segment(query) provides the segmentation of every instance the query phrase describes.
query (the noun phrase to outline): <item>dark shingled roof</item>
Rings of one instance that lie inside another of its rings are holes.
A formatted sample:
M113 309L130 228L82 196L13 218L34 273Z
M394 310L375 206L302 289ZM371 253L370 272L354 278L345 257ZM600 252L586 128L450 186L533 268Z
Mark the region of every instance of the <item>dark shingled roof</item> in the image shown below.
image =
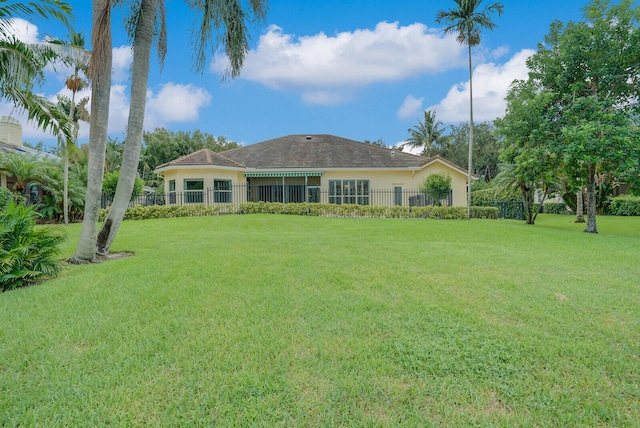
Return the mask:
M326 168L404 168L421 167L428 163L430 159L402 152L398 149L390 149L339 137L323 134L307 135L303 134L286 136L227 151L217 154L206 149L178 159L163 165L158 168L185 165L208 165L231 166L261 169Z
M201 150L179 158L159 166L158 168L161 168L169 166L196 166L200 165L205 166L213 165L220 166L242 168L244 166L219 154L208 149L201 149Z

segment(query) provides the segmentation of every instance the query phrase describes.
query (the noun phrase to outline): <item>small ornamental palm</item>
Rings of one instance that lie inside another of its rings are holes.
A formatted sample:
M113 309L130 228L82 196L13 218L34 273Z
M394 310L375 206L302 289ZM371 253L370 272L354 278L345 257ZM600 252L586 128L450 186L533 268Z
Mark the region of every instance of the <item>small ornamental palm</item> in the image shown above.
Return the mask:
M0 290L5 291L31 284L43 279L56 275L61 270L61 264L56 260L59 253L59 246L65 239L60 230L46 227L35 227L36 214L33 207L16 204L12 201L0 213Z

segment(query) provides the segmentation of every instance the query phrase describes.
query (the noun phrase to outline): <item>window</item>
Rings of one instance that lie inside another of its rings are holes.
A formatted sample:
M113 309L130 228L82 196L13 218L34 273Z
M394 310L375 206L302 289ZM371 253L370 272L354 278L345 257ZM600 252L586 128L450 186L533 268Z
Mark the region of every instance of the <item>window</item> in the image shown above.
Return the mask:
M394 189L394 204L397 206L401 206L402 204L402 187L398 186L395 186Z
M329 203L340 204L352 204L369 205L369 180L329 180Z
M231 195L231 180L219 180L215 179L214 182L214 203L231 203L232 200Z
M175 180L170 180L169 183L169 204L175 204L176 202L176 184Z
M203 203L204 179L185 179L184 182L184 203Z

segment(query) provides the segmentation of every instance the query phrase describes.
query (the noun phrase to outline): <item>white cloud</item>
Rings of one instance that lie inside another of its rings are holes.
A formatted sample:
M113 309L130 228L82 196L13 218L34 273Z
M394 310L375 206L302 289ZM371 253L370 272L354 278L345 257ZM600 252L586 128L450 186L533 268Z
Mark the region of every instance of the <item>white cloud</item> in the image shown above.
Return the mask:
M131 46L122 45L122 46L113 48L112 55L112 65L113 73L112 80L117 83L129 81L132 62L133 60L133 54Z
M23 19L19 18L13 18L7 22L9 22L6 32L15 36L19 40L25 43L33 44L41 42L39 38L39 32L37 26L34 25Z
M166 123L185 122L190 122L198 119L200 109L210 104L212 97L205 89L189 84L186 85L169 82L161 86L160 90L156 93L149 91L147 95L147 109L145 119L145 123L149 119L150 124L154 122L161 125ZM159 125L153 125L154 128Z
M331 106L336 105L350 101L353 97L352 94L347 91L341 90L314 90L303 92L301 99L306 104Z
M399 109L398 108L397 114L398 118L403 119L414 119L422 109L424 98L417 98L412 95L408 95Z
M453 36L443 36L439 31L430 29L420 23L404 26L394 23L381 22L373 29L356 30L352 32L344 32L331 36L321 33L311 36L297 37L283 33L282 29L272 24L260 38L256 49L250 51L243 66L241 78L260 83L268 87L280 90L291 90L303 92L331 88L355 88L383 81L395 81L426 73L439 73L465 64L464 50ZM228 65L226 57L216 56L211 67L214 72L223 73Z
M515 79L527 79L527 72L526 59L536 52L532 50L524 49L514 55L509 61L502 65L493 63L479 64L474 70L473 74L474 94L474 121L493 120L504 115L506 104L504 99L511 84ZM446 122L469 121L469 81L465 81L451 88L445 98L435 105L427 108L437 110L439 119Z

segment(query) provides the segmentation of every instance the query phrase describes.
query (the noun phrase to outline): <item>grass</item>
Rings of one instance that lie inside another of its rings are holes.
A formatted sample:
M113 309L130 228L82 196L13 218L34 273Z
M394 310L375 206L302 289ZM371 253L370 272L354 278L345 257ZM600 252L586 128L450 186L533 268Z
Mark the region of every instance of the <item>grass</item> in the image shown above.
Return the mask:
M599 217L599 235L584 234L569 216L542 215L535 227L512 221L456 221L324 218L268 215L239 215L124 222L113 250L135 250L135 257L90 266L68 266L57 280L0 295L0 425L43 426L525 426L638 426L640 413L640 218ZM72 225L64 251L70 257L79 234L79 225Z

